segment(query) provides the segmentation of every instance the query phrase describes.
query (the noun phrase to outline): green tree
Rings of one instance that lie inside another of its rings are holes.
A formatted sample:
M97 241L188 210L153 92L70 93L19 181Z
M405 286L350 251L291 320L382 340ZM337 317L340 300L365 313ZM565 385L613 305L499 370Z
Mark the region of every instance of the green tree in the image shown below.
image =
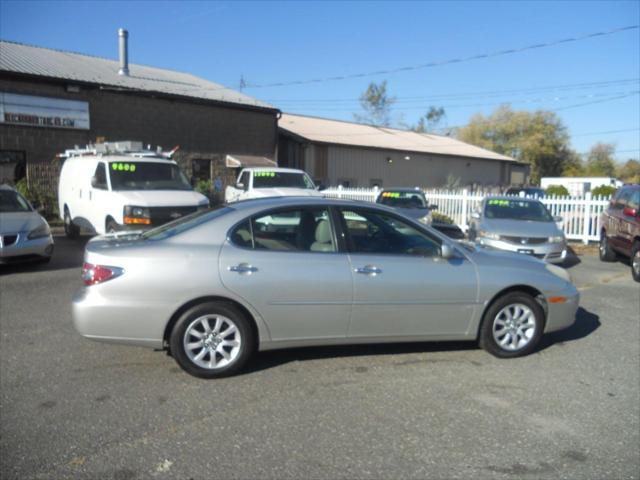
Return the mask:
M418 123L411 128L414 132L421 133L426 133L434 130L446 117L446 113L443 107L430 106L426 114L419 119Z
M378 84L371 82L366 90L360 97L360 104L365 113L365 115L354 113L354 117L356 121L378 126L389 126L391 122L391 108L397 99L388 95L387 90L387 83L386 80Z
M468 125L459 129L456 136L461 140L509 156L530 164L531 170L531 181L536 184L542 176L558 176L562 174L566 163L572 158L572 152L569 146L569 139L566 128L559 117L553 112L541 110L535 112L521 111L515 111L508 105L499 106L491 115L486 117L481 114L474 115Z
M615 174L615 165L614 160L615 146L612 144L599 142L591 148L587 156L585 168L586 174L589 176L598 176L613 177Z
M623 165L619 165L616 172L616 176L621 180L626 183L640 183L640 161L633 159L628 159Z
M581 157L576 151L570 150L568 152L564 162L562 176L577 177L581 176L585 176L585 169L584 164Z

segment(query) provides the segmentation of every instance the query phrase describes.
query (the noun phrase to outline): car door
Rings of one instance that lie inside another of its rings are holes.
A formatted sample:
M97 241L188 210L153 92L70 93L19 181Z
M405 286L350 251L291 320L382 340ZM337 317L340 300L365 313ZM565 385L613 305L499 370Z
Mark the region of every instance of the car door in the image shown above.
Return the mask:
M616 197L614 207L611 213L611 222L610 241L613 248L624 253L626 250L630 250L630 246L627 248L626 242L623 231L625 226L625 216L623 212L629 201L633 190L627 188L623 188Z
M96 232L101 233L105 232L106 214L108 210L109 193L108 189L107 170L105 162L99 162L96 167L95 171L92 173L90 189L88 193L88 218Z
M627 215L623 209L620 214L620 222L618 234L618 238L620 243L620 249L625 255L630 256L631 254L631 250L634 240L634 232L638 223L637 213L640 208L640 190L629 189L629 195L625 206L636 212L636 215Z
M438 236L426 233L407 221L388 213L362 208L340 208L340 218L342 227L346 233L354 284L354 300L348 337L458 337L467 332L473 313L479 306L477 302L477 278L475 266L461 254L456 258L446 260L440 257L441 240Z
M242 222L232 229L222 249L220 257L220 275L225 286L253 306L261 315L269 328L272 340L276 341L291 340L342 338L346 336L352 301L352 278L347 254L339 251L332 220L327 207L304 207L273 210L258 214Z

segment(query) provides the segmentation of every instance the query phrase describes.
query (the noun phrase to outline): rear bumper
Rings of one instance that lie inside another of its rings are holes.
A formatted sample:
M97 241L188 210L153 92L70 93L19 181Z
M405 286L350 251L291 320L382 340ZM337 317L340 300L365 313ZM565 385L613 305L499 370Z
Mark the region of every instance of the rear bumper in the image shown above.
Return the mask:
M31 240L28 239L26 234L18 234L17 240L11 245L0 247L0 264L4 263L8 263L24 259L43 258L50 258L53 252L53 239L51 235Z
M98 288L86 287L76 292L72 301L72 311L74 327L84 337L92 340L113 343L142 346L153 348L163 348L163 340L164 324L160 319L168 319L165 308L154 305L143 304L139 302L123 301L119 302L110 297L108 303L98 291Z
M544 332L547 333L567 328L574 324L576 319L576 315L579 305L580 296L578 291L571 283L564 290L547 295L547 306L548 308L547 319ZM559 303L552 303L548 300L553 297L565 297L566 301Z
M496 249L518 253L528 254L549 263L563 263L567 256L566 242L555 243L533 244L516 244L500 240L496 240L484 238L479 238L475 241L480 245Z

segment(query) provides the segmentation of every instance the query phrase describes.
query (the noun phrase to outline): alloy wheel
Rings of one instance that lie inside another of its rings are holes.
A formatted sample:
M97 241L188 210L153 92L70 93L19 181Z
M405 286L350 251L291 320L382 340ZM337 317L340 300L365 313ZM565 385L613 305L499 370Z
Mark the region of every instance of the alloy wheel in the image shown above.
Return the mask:
M221 315L211 314L199 317L189 324L185 332L183 339L184 350L189 358L195 365L208 370L214 370L226 367L234 362L239 354L242 341L240 331L235 323L230 319Z
M495 342L503 349L509 351L517 351L527 346L536 333L536 324L534 312L526 305L519 303L514 303L506 306L500 310L494 319L492 331Z

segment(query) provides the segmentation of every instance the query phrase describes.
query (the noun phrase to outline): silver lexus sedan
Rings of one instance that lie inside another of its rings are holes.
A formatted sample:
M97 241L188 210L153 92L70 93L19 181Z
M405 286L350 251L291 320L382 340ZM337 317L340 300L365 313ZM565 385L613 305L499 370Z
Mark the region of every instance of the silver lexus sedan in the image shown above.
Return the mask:
M509 251L530 255L550 263L561 263L565 261L567 254L567 248L565 234L556 224L562 221L562 217L553 217L544 205L538 199L523 198L508 196L492 196L484 199L478 211L472 214L468 233L469 239L484 247Z
M238 372L255 351L301 346L441 340L475 340L490 353L499 357L515 357L533 352L543 334L573 325L580 297L566 270L527 256L478 249L458 244L427 226L395 213L393 209L373 204L318 198L287 197L244 201L193 214L144 233L113 234L94 238L87 245L82 276L85 285L73 298L74 327L84 336L92 340L167 349L187 373L210 379Z

